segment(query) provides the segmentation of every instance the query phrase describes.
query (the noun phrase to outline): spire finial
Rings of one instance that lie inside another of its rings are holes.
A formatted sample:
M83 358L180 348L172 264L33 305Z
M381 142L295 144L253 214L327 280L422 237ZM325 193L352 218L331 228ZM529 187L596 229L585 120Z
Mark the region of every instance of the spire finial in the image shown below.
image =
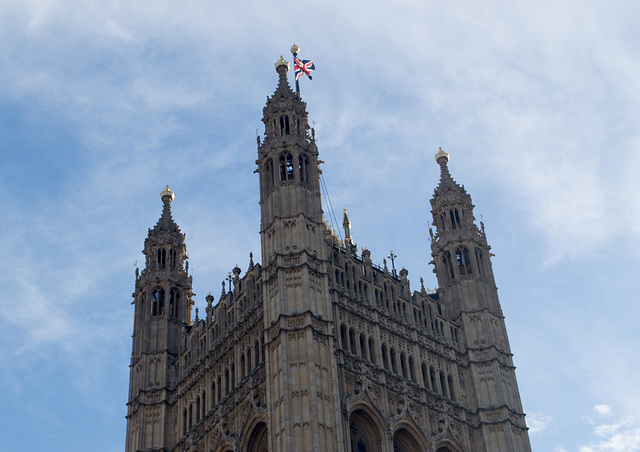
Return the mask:
M435 154L435 158L438 163L442 165L444 163L444 164L448 163L449 159L449 154L443 151L442 147L439 147L439 150L437 154ZM441 163L441 159L445 160L444 161L443 163Z
M280 68L282 67L286 68L284 70L285 73L288 72L290 66L289 62L286 61L282 55L279 60L275 63L275 67L277 72L280 73Z
M164 202L165 198L165 197L169 197L169 201L167 202L172 202L174 199L175 198L174 193L169 187L169 185L166 185L166 189L161 192L161 198Z

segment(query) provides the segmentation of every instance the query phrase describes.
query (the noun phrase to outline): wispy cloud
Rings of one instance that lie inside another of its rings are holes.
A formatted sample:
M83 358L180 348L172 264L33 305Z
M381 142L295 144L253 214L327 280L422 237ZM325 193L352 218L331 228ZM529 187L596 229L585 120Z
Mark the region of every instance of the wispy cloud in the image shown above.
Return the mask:
M579 448L579 452L629 452L640 451L640 418L634 417L615 418L604 422L603 417L610 419L613 414L611 408L605 404L594 406L594 411L599 416L594 419L588 419L593 427L594 438L590 443Z
M526 421L529 428L529 435L533 436L537 435L544 431L553 419L550 415L539 413L532 412L527 414L527 419Z

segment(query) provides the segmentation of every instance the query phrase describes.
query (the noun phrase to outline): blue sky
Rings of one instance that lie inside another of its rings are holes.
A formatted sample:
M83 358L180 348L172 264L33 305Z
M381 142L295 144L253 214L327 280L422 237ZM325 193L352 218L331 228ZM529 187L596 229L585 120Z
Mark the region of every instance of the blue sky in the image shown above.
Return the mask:
M416 289L422 275L427 287L435 287L428 245L429 201L439 177L433 157L440 145L451 154L450 173L470 192L495 254L493 263L534 451L565 452L640 451L640 393L637 388L640 303L637 289L640 243L640 129L640 59L637 2L561 1L436 2L432 1L276 2L0 1L0 190L3 194L0 227L0 437L7 452L39 449L123 451L132 321L131 294L145 236L161 214L160 193L167 183L175 190L174 217L186 234L197 304L202 312L208 291L218 297L222 280L236 264L246 270L250 250L259 258L258 178L255 174L256 130L262 133L262 107L277 84L273 63L295 42L316 65L314 81L303 80L301 89L316 131L325 179L336 213L348 208L355 242L370 249L377 264L393 249Z

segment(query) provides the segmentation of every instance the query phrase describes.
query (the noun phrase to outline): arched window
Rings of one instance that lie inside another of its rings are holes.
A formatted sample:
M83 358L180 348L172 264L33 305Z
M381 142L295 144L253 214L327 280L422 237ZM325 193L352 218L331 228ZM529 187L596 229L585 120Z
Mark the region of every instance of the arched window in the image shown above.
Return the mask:
M438 387L436 383L435 372L433 368L430 368L429 373L430 373L430 377L431 389L435 392L439 392Z
M196 402L196 417L195 415L196 424L199 420L200 413L201 409L200 402L200 397L197 397Z
M176 288L172 288L170 292L169 311L169 316L177 318L178 316L178 310L180 299L180 291Z
M367 359L366 347L366 343L365 339L363 335L361 335L359 336L360 348L360 354L363 359Z
M231 389L235 388L236 383L235 380L235 365L233 364L232 363L231 368L230 379Z
M183 435L186 434L187 428L187 411L186 407L183 411Z
M484 257L482 251L476 247L475 251L475 255L477 263L479 273L482 275L486 274L485 273L484 262Z
M417 383L415 371L415 365L414 361L412 357L409 357L408 363L409 371L409 376L412 381Z
M439 375L440 379L440 382L441 392L443 396L448 397L448 392L446 383L444 375L441 371Z
M460 275L467 275L472 273L471 263L470 261L468 248L464 247L458 247L456 250L456 258L459 269Z
M165 269L166 265L166 249L164 248L159 248L157 251L157 269Z
M340 327L340 332L341 346L344 350L348 350L348 345L346 328L343 324Z
M244 380L245 376L245 369L246 359L244 354L242 354L241 359L240 366L241 380Z
M401 374L404 378L408 378L407 377L406 361L404 353L400 353L400 366Z
M381 350L382 357L383 363L383 367L387 370L389 370L387 353L387 349L385 345L383 344L382 343Z
M300 178L301 182L309 182L308 171L309 164L309 160L306 156L300 155L299 158L299 170Z
M202 417L204 418L207 411L206 396L206 391L203 391L202 396Z
M266 162L265 167L265 178L266 190L269 191L271 190L274 184L274 180L273 161L270 157Z
M451 376L448 376L447 380L449 393L449 397L453 400L455 401L456 400L455 396L453 380Z
M374 364L376 364L376 358L375 360L374 350L375 350L373 338L369 338L368 342L369 358L370 362Z
M455 229L460 228L460 218L459 214L458 209L452 209L449 211L452 228Z
M350 349L351 353L356 354L357 354L356 346L355 333L352 328L351 330L350 328L349 333L350 345Z
M293 159L292 154L288 153L282 153L279 158L280 164L280 177L281 181L290 180L294 180L293 163Z
M152 315L163 315L164 309L165 290L161 288L158 288L153 291L152 298Z
M392 347L390 350L390 361L392 373L393 372L397 374L396 358L395 351Z
M257 340L255 343L254 350L255 360L255 364L256 368L259 364L260 362L260 356L259 343Z
M218 376L217 383L217 394L216 403L220 403L220 402L222 398L222 385L221 376Z
M422 378L423 382L423 386L428 389L429 385L427 370L426 366L423 362L421 365Z
M451 256L449 251L446 251L443 255L442 261L443 263L444 270L451 280L453 280L455 276L454 275L453 269L451 261Z

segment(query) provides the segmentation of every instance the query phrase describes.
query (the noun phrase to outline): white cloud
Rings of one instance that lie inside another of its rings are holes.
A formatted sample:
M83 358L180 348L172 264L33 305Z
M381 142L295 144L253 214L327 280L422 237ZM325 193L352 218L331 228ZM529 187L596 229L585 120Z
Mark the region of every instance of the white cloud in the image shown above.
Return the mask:
M601 405L596 405L595 404L594 409L598 415L604 416L611 415L612 412L610 406L606 404L599 404Z
M539 413L532 412L527 414L526 421L529 428L529 434L532 436L539 434L546 429L548 425L553 419L550 415Z
M590 443L579 448L579 452L635 452L640 451L640 419L636 416L620 418L615 419L611 422L605 423L586 418L593 426L593 438ZM611 408L606 404L601 404L593 407L597 414L607 417L611 417L613 413Z

